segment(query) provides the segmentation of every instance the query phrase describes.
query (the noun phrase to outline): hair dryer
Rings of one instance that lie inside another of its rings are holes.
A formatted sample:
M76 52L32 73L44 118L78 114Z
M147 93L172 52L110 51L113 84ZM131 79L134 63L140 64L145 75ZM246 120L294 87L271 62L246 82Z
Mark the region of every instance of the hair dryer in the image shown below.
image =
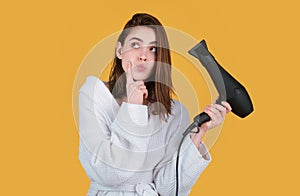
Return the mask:
M220 103L222 101L227 101L231 105L233 113L242 118L248 116L253 110L253 106L250 98L245 88L224 69L222 67L215 59L212 55L208 50L205 40L203 40L190 50L187 52L198 59L205 68L209 74L212 79L217 90L219 94L219 97L216 103ZM211 119L207 119L208 115L204 113L202 117L205 122ZM202 124L204 122L198 122ZM196 120L198 119L193 119Z
M219 94L219 97L216 102L219 104L223 101L227 101L231 105L233 113L242 118L248 116L253 110L253 106L250 98L245 88L236 80L224 69L220 65L211 54L208 50L205 40L203 40L187 52L197 58L205 68L209 74L212 79L217 90ZM204 111L195 117L193 123L189 125L189 126L183 134L183 138L196 127L198 127L197 132L194 133L199 132L199 128L203 123L212 119ZM176 196L178 195L178 182L179 158L180 150L183 140L182 139L179 145L176 162Z

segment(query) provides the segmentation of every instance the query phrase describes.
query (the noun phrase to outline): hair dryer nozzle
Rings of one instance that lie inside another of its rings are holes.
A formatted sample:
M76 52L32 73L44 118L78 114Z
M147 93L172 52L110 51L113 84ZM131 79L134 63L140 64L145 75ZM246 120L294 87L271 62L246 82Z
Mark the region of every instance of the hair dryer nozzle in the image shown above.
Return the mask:
M198 59L200 54L205 55L205 56L209 55L207 45L205 41L206 40L203 40L187 52L196 58Z
M246 90L243 85L242 85L227 72L215 59L208 50L205 40L203 40L190 50L187 52L198 59L205 68L209 74L212 79L217 90L220 96L218 102L222 101L226 101L230 104L232 108L232 112L238 116L243 118L250 114L253 110L253 106L250 98Z

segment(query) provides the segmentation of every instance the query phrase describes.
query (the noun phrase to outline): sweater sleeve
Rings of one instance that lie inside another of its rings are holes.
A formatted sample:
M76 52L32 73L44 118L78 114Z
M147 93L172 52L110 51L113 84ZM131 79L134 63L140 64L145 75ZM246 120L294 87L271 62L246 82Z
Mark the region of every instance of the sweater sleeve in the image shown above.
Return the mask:
M162 195L175 195L176 183L176 163L177 151L180 141L182 138L182 134L186 129L190 123L189 115L185 107L180 104L180 107L175 108L175 114L172 120L170 129L174 129L174 133L172 130L172 137L170 137L169 148L167 149L165 159L158 164L154 171L154 182L159 194ZM204 159L198 150L198 149L192 142L189 136L186 136L181 147L179 158L179 195L184 196L189 194L192 187L195 183L201 174L208 165L211 160L209 153L207 154L208 160ZM201 150L208 151L206 147L202 142L201 146Z
M148 111L146 106L123 103L120 108L115 101L112 96L102 89L106 88L102 82L90 77L81 88L79 94L79 132L80 136L79 155L80 162L91 180L101 184L113 187L123 183L132 175L132 172L125 172L135 168L140 168L144 164L146 155L145 150L148 138L147 134L148 118ZM120 170L125 171L120 173Z

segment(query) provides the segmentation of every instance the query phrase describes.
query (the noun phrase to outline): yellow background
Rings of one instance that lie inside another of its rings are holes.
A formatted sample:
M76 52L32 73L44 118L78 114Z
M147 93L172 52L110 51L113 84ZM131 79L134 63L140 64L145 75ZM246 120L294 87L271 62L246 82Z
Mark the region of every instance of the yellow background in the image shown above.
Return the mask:
M85 195L88 189L89 181L78 160L78 134L72 112L72 93L74 79L81 62L92 47L101 40L122 28L131 15L137 12L147 12L156 16L165 25L183 30L199 40L204 38L208 41L209 47L220 63L245 85L253 100L255 112L248 117L242 120L232 114L228 115L219 138L211 150L213 161L204 172L192 190L192 195L299 195L300 160L299 155L300 146L299 112L299 47L300 43L299 12L300 7L296 0L274 1L253 0L249 1L230 0L224 1L172 0L72 1L29 1L19 1L1 2L0 11L1 82L0 165L1 186L0 195ZM200 95L206 97L209 92L204 86ZM193 71L188 69L187 74Z

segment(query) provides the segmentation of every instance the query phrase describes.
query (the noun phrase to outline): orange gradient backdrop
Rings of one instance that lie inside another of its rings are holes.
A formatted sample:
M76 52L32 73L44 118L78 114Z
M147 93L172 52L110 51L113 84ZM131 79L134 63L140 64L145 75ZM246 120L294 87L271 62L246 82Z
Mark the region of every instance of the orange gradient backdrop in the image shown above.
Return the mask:
M233 196L274 195L299 195L300 160L298 156L300 147L299 143L300 133L298 125L299 109L299 54L299 4L297 0L275 1L247 1L229 0L225 1L173 0L133 0L111 1L102 0L80 1L46 1L29 0L21 1L2 2L0 7L1 41L1 121L0 126L1 184L0 195L85 195L89 186L89 181L78 159L78 131L73 117L72 100L74 81L78 70L84 58L97 43L113 33L120 31L128 19L136 12L146 12L154 15L165 25L185 32L198 40L206 39L210 49L220 63L246 87L252 97L255 110L248 118L241 119L231 114L227 116L218 140L211 149L213 160L192 189L191 195L229 195ZM200 100L198 107L202 108L211 101L210 93L204 80L194 75L193 66L185 65L185 59L176 58L174 53L174 67L187 75L194 86L199 88L196 93Z

